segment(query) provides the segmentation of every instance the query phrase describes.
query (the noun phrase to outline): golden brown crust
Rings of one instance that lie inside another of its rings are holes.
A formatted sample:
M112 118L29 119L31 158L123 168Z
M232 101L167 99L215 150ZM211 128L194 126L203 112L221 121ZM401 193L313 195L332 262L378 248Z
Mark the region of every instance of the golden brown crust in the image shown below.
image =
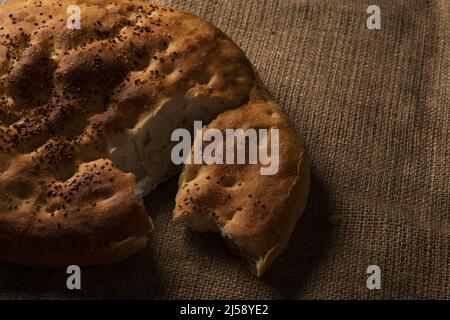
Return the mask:
M239 109L223 114L211 125L221 128L228 126L278 126L282 131L282 160L280 173L273 177L253 177L257 167L214 166L205 168L211 171L211 177L232 176L245 182L242 191L254 194L258 210L246 208L253 203L230 188L214 187L207 181L202 181L201 187L208 192L196 194L193 202L204 209L186 206L179 216L207 216L207 211L219 204L216 219L223 230L255 265L257 273L261 274L284 248L295 223L301 214L307 194L307 161L302 142L271 98L260 88L252 67L242 51L220 31L205 21L187 13L132 0L32 0L12 2L0 10L0 261L40 266L54 266L72 264L88 265L112 263L143 249L152 226L140 197L148 193L157 185L177 173L177 168L170 162L170 135L175 128L184 127L192 130L193 120L209 122L226 110ZM66 28L70 5L78 5L81 16L81 30ZM235 206L242 206L242 213L233 214ZM188 165L182 179L193 169ZM278 116L268 116L269 111ZM231 201L224 196L232 195ZM267 184L272 185L266 193Z
M0 260L29 265L100 264L114 262L144 248L146 234L153 229L140 197L177 172L170 163L170 132L196 116L209 121L222 111L242 104L254 79L252 68L241 51L220 31L201 19L186 13L137 1L71 0L14 1L0 9ZM81 21L81 29L69 29L66 24L71 14L69 6L78 5ZM178 116L172 123L166 118Z
M274 175L261 175L260 171L261 165L223 165L219 164L209 165L187 164L180 179L174 214L175 220L185 221L195 229L205 231L220 231L230 245L230 249L243 257L251 263L251 267L258 276L262 275L286 246L297 221L301 216L305 207L309 191L309 161L303 140L297 133L279 107L258 84L252 91L249 103L243 107L223 113L203 130L217 129L224 133L226 129L240 128L245 129L279 129L279 152L280 156L279 171Z
M151 230L152 226L142 202L136 199L134 192L134 176L123 173L116 169L109 160L100 160L80 165L74 176L63 182L44 178L32 170L34 161L29 154L15 158L0 177L0 213L0 260L28 265L45 266L57 266L71 264L91 265L115 262L139 250L130 246L130 240L144 237ZM120 245L129 246L131 251L123 253Z

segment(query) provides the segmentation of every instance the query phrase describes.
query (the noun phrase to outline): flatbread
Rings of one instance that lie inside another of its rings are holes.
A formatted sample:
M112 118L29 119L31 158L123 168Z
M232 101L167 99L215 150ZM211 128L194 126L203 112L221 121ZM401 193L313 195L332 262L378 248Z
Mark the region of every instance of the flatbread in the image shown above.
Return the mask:
M269 235L260 228L249 231L267 243L254 252L270 262L283 248L302 210L307 192L307 161L303 143L274 102L263 90L250 63L243 52L222 32L202 19L187 13L138 1L66 0L45 0L41 1L15 1L0 8L0 261L36 266L89 265L113 263L144 249L153 226L143 205L142 198L164 181L178 174L181 168L171 162L171 151L175 143L171 141L171 133L178 128L186 128L192 132L194 120L200 120L207 124L229 109L249 116L246 126L282 126L282 146L287 150L279 175L272 177L288 187L293 196L285 198L266 196L279 207L288 207L281 229L284 233ZM278 226L279 214L272 213L263 218ZM186 207L182 214L185 220L199 213ZM267 122L266 108L272 109L279 117ZM230 119L232 125L236 114L226 113L218 119ZM280 244L269 254L264 250L275 242ZM246 170L257 170L250 165L235 178L243 177ZM261 265L259 273L267 267L268 262ZM252 184L265 183L255 178ZM213 169L226 172L228 167ZM302 200L298 205L297 194ZM185 173L192 169L187 165Z

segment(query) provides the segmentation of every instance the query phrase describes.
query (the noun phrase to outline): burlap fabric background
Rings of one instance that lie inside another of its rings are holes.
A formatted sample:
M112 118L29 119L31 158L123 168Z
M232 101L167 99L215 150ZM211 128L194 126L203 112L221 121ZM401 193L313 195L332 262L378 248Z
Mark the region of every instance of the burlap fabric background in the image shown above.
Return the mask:
M285 254L262 279L256 279L226 249L217 235L191 233L172 223L170 213L176 188L176 179L164 185L146 201L157 226L147 251L113 267L83 269L82 291L72 293L65 288L65 270L36 270L4 265L0 267L0 297L7 298L352 298L450 298L450 1L396 0L377 1L275 0L172 0L164 3L196 13L215 23L243 48L257 68L263 80L306 139L313 162L311 196L304 217L298 225ZM377 32L366 29L367 7L374 2L382 8L382 29ZM366 288L366 268L372 264L380 265L382 272L382 290L370 291Z

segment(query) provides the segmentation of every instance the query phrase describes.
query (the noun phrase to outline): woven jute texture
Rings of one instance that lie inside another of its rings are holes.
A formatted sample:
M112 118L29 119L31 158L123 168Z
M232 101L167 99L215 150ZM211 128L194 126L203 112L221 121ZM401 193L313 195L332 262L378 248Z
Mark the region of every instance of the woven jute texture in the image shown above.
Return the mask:
M244 268L240 261L228 252L217 234L196 234L172 223L171 215L176 189L176 179L165 184L147 199L148 208L157 226L146 251L115 266L82 269L82 291L67 291L65 270L38 270L6 265L0 266L0 298L127 298L134 299L189 298L316 299L320 298L343 299L450 298L450 1L399 0L355 1L297 0L170 0L163 3L195 13L214 23L231 37L246 53L257 69L263 81L306 139L313 165L311 195L304 216L298 225L286 251L262 279L257 279ZM368 290L366 285L368 265L379 265L382 273L382 290ZM367 9L374 1L381 9L381 30L367 30Z

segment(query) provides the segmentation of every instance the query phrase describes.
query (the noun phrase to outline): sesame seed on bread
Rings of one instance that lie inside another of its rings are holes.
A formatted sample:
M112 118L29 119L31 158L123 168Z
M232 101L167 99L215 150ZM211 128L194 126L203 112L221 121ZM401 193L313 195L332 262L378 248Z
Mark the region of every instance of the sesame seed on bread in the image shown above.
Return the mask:
M309 173L310 162L305 150L304 141L297 133L279 107L262 87L258 85L251 90L249 102L242 107L225 112L202 130L217 129L224 133L228 128L240 128L246 130L251 128L279 130L279 171L274 175L261 175L261 164L253 165L232 164L222 165L188 164L181 175L174 213L175 220L185 222L195 230L220 232L231 250L242 257L256 275L261 276L286 247L291 234L306 205L310 183ZM209 143L204 143L203 148L207 147ZM271 136L267 144L271 145Z
M188 13L135 0L28 0L14 1L0 7L0 261L34 266L93 265L114 263L144 249L153 226L141 199L163 182L178 174L182 169L171 162L171 133L178 128L193 130L194 121L199 120L221 128L225 125L279 127L282 133L280 173L270 178L287 192L283 198L279 189L265 195L260 185L268 182L262 177L255 177L244 187L244 191L253 190L267 206L267 211L242 210L248 217L240 220L239 215L226 224L218 218L220 230L252 260L262 261L257 273L261 274L285 246L295 224L302 212L308 191L308 167L304 144L280 109L262 87L250 63L243 52L222 32L204 20ZM68 28L69 6L79 7L80 29ZM203 212L197 212L193 206L174 213L176 218L200 217L211 219ZM210 198L200 197L193 201L210 202L209 210L219 203L212 195L217 191L202 179L201 186L212 191ZM251 164L236 171L235 179L245 178L256 170ZM218 176L228 173L229 167L203 166ZM237 198L223 207L230 208L243 200ZM248 227L253 219L262 219L263 223ZM188 165L184 170L181 182L192 168ZM268 109L278 116L268 116Z

